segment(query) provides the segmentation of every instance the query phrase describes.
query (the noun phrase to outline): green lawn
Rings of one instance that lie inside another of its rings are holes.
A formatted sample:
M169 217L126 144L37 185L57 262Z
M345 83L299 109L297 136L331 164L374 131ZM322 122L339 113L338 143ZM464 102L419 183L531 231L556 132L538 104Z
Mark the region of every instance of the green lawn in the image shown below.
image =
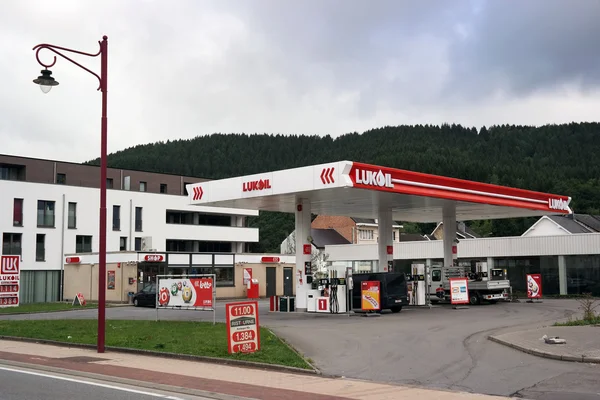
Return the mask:
M37 313L53 311L63 311L75 309L97 308L97 304L91 303L87 303L86 306L72 306L72 303L62 302L55 302L51 303L36 303L22 304L17 307L12 307L0 308L0 314L29 313Z
M564 322L558 322L553 325L556 326L577 326L596 325L600 325L600 316L599 316L594 319L584 320L586 319L579 319L571 320Z
M301 357L267 329L261 328L260 338L261 350L251 354L229 354L227 348L226 325L221 323L214 325L208 322L168 321L133 321L107 320L106 325L106 346L151 350L155 351L213 357L237 359L309 369L312 369ZM73 343L96 344L97 320L0 320L0 335L54 340Z

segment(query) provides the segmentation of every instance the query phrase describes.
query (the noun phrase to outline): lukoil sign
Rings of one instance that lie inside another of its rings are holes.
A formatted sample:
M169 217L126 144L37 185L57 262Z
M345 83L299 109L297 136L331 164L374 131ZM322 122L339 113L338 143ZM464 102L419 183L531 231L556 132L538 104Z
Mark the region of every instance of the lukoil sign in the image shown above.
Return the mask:
M383 173L380 169L379 172L356 169L355 172L355 180L356 184L360 184L372 186L381 187L394 188L394 184L392 183L392 179L391 174L387 173Z
M256 191L258 191L266 189L271 189L270 179L260 179L260 180L245 182L243 184L243 192Z
M566 211L569 211L568 202L562 199L548 199L548 206L550 209Z

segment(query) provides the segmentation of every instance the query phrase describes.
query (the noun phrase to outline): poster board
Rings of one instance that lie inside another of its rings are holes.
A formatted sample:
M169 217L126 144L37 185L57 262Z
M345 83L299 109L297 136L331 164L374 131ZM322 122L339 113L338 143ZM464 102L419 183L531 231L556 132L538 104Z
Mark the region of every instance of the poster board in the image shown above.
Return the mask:
M216 324L216 275L212 274L205 274L203 275L160 275L156 277L157 281L156 292L156 319L158 322L158 317L159 309L177 309L201 311L213 311L213 324Z
M462 304L469 304L468 278L464 277L460 277L458 278L450 278L450 294L451 304L455 305Z
M252 268L244 268L243 271L243 285L247 287L252 278Z
M362 281L361 284L361 307L362 311L376 311L381 310L380 287L380 281Z
M238 353L252 353L260 350L260 330L258 310L258 301L250 301L248 302L239 302L226 304L226 316L227 336L228 350L229 354Z
M107 272L107 290L115 290L116 280L116 275L114 270L110 270L108 271Z
M526 278L527 296L530 299L540 299L542 296L542 279L541 274L526 274Z

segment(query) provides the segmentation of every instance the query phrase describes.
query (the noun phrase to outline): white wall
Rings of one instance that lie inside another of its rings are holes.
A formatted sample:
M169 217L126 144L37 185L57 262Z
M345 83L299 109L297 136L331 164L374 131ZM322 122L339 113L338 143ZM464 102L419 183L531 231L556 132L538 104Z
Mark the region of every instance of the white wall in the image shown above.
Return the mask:
M537 221L530 229L525 232L522 236L548 236L563 235L567 235L572 234L550 219L544 216Z
M0 232L22 233L22 256L21 269L26 270L41 270L60 269L62 262L61 241L62 223L64 219L64 253L76 253L76 235L92 235L92 251L97 253L99 245L99 190L92 188L0 180ZM257 242L259 238L258 228L253 228L170 224L166 224L166 209L238 215L243 216L257 216L259 211L199 206L190 206L187 197L134 191L107 190L107 251L119 251L119 241L121 236L127 236L128 250L134 250L135 237L152 236L152 248L165 252L166 239L225 241L238 242ZM37 204L38 200L55 201L55 228L37 228ZM23 227L13 227L13 210L14 198L23 198ZM35 262L36 244L36 234L45 234L46 262ZM68 202L77 202L77 229L68 229ZM121 231L112 231L112 205L121 205ZM135 232L135 207L142 207L142 232ZM63 194L65 203L63 213ZM240 224L237 218L235 226Z
M460 241L458 245L458 258L497 257L541 256L564 255L585 255L600 254L600 233L589 233L587 234L577 234L553 236L509 237L466 239ZM416 260L429 258L436 259L443 258L442 240L403 242L394 244L394 259ZM344 261L377 260L378 256L377 244L371 245L336 245L326 246L325 250L329 255L329 261Z

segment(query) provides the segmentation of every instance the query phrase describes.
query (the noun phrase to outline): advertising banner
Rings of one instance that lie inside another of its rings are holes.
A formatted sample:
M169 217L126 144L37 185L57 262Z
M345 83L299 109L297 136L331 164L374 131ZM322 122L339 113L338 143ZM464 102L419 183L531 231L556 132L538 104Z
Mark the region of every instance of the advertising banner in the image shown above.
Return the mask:
M243 271L243 283L246 287L252 278L252 269L250 268L244 268Z
M258 302L253 301L249 302L244 302L230 303L226 304L226 319L228 343L228 351L230 354L235 353L252 353L260 350L260 338L258 308Z
M164 308L202 308L213 309L213 295L214 283L212 278L206 277L201 278L160 278L158 282L158 306Z
M538 299L542 297L542 279L541 274L526 274L527 288L527 294L528 298L533 299Z
M381 309L380 296L380 281L362 281L361 284L361 309L364 311L373 311Z
M107 290L115 290L115 271L113 270L109 270L111 271L107 271Z
M0 308L9 307L15 307L19 306L20 269L20 256L16 255L15 256L9 255L11 256L1 256L0 261Z
M450 292L451 304L469 304L468 282L468 278L463 277L461 278L450 278Z

